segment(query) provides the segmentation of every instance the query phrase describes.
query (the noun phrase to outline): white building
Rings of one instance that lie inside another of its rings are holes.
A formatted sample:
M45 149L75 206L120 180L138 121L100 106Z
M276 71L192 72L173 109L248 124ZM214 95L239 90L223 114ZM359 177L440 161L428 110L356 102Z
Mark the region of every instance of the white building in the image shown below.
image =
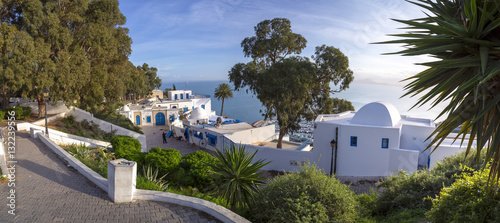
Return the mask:
M271 125L260 127L255 127L245 122L233 122L222 123L219 127L213 124L199 125L195 125L189 126L189 141L203 148L213 150L217 147L220 151L223 147L228 147L232 143L250 144L259 143L264 143L269 142L276 138L275 125Z
M210 114L215 114L215 112L211 110L211 101L210 96L200 95L193 95L191 90L177 90L168 92L168 99L166 99L155 97L145 100L144 100L137 104L127 104L117 111L117 113L121 114L130 119L135 125L140 126L169 125L176 123L180 123L181 114L185 114L187 115L193 110L198 107Z
M377 102L365 105L357 112L348 112L332 115L321 115L317 117L314 133L314 153L321 154L320 166L327 172L335 169L338 176L387 176L400 168L408 172L416 171L418 166L431 167L438 161L447 156L455 154L461 150L460 145L452 144L452 140L447 140L430 156L430 149L423 152L430 142L426 140L435 129L434 120L413 118L399 114L397 110L391 103Z

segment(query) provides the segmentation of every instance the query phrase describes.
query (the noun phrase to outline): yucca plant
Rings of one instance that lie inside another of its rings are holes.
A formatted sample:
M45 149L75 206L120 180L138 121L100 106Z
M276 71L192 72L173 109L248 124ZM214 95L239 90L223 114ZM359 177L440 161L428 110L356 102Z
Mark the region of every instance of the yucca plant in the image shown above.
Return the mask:
M498 182L500 174L500 137L498 133L500 129L500 0L419 0L412 3L421 7L428 12L427 17L410 20L394 20L407 25L408 33L392 35L403 39L384 42L385 43L403 44L407 49L394 53L409 56L428 55L437 59L434 61L420 64L429 68L407 79L410 83L405 86L406 96L412 96L421 95L415 107L429 103L433 107L449 99L449 103L437 118L447 115L446 119L436 129L428 139L431 139L429 147L435 150L454 129L461 128L455 140L463 142L468 138L467 153L471 150L473 141L477 139L477 160L482 149L487 149L486 160L493 159L491 167L490 182Z
M157 188L155 189L162 191L166 191L168 188L168 183L163 179L168 175L166 174L158 178L159 171L157 167L156 170L153 171L152 167L149 165L146 166L143 166L142 170L142 174L141 176L145 178L150 182L156 185Z
M212 168L211 172L215 175L216 179L215 185L213 190L216 195L224 198L230 205L233 211L238 207L247 207L253 199L258 191L258 186L264 183L260 180L264 179L258 171L270 162L265 162L265 160L259 160L251 164L257 152L256 150L253 154L246 150L244 145L236 146L232 144L230 148L224 146L223 151L216 149L216 158L220 161L213 164L209 164Z

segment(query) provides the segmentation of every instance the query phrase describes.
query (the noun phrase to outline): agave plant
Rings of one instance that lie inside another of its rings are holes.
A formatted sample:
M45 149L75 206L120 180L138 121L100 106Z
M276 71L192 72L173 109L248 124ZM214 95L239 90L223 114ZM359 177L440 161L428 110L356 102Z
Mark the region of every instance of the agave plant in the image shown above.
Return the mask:
M143 166L142 171L143 169L142 176L142 177L146 178L148 181L154 183L157 187L158 190L165 191L168 189L168 183L164 180L163 179L168 175L166 174L158 178L158 175L159 171L157 167L156 170L153 171L151 166L149 165L146 166Z
M487 149L487 160L493 159L491 167L490 179L496 179L497 184L500 174L500 63L500 0L419 0L415 2L410 2L423 8L429 13L426 17L412 20L394 20L407 25L408 32L404 34L397 34L392 36L405 38L384 43L404 44L407 49L394 53L409 56L428 55L438 60L420 64L429 68L407 79L410 83L405 86L406 92L405 96L421 96L415 107L430 103L432 107L449 99L449 103L437 118L447 114L446 119L436 129L429 138L431 142L428 148L434 147L433 152L455 128L461 129L455 140L461 140L462 145L468 137L467 154L471 149L475 139L477 143L477 160L482 149Z
M265 160L259 160L251 164L257 152L256 150L252 155L249 151L246 151L244 145L236 146L232 144L230 148L224 146L223 151L216 149L216 158L220 161L213 164L209 164L212 168L212 172L216 177L216 184L214 188L215 194L224 198L230 205L233 212L238 207L247 207L253 199L258 191L258 186L263 184L262 179L264 179L258 171L270 162L265 162Z

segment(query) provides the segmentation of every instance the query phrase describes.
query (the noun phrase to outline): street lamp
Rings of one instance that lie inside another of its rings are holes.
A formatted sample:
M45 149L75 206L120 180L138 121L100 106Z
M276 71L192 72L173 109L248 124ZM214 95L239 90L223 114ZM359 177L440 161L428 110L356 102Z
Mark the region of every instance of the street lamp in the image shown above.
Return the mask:
M336 155L337 155L335 148L336 148L336 141L337 140L333 139L332 140L330 143L332 150L331 164L332 164L331 166L330 175L332 175L332 171L333 167L334 166L333 174L334 173L336 173L336 157L337 159ZM335 157L335 166L334 164L333 166L334 162L334 155ZM335 155L334 153L335 150Z
M48 128L47 117L47 100L46 100L49 95L49 91L46 87L43 92L44 101L45 111L45 131L48 138L49 136Z

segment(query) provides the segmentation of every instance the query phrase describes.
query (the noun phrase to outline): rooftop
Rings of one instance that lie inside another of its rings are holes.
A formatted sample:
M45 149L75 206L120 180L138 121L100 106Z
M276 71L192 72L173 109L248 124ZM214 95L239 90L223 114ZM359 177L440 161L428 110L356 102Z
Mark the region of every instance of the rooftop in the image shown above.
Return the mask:
M380 127L399 127L405 124L410 125L434 127L435 126L434 121L430 119L416 118L400 114L392 104L385 102L373 102L375 103L370 103L364 106L357 112L349 111L338 114L325 114L319 115L314 122L327 122L345 125L373 126Z
M251 125L245 122L241 122L239 123L227 124L223 124L218 128L217 128L212 125L205 125L205 128L218 133L222 133L221 134L234 132L251 129L255 128Z

